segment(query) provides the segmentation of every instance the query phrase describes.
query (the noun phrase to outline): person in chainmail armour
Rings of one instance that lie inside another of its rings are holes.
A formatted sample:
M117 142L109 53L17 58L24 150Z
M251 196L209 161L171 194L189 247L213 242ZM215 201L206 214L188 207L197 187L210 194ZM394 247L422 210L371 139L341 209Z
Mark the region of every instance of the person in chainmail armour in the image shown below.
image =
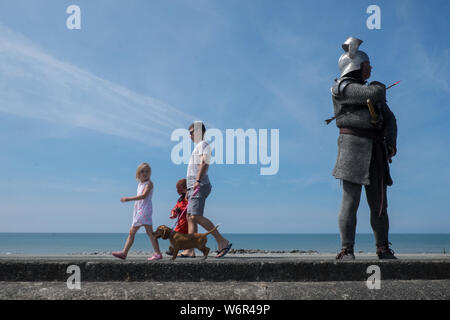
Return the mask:
M395 117L386 102L386 85L376 81L366 84L366 80L370 77L372 67L368 55L358 49L363 41L356 38L349 37L342 46L345 52L339 58L340 77L336 79L331 89L332 99L334 110L334 117L328 120L328 123L335 119L339 131L337 160L333 172L333 176L342 181L343 197L338 219L341 238L342 250L337 256L336 260L355 260L354 250L356 227L356 216L360 201L362 186L364 185L368 204L370 209L370 220L376 243L376 253L380 259L396 259L388 239L389 223L387 211L387 199L386 195L387 187L392 185L392 181L389 171L389 163L396 152L397 126Z

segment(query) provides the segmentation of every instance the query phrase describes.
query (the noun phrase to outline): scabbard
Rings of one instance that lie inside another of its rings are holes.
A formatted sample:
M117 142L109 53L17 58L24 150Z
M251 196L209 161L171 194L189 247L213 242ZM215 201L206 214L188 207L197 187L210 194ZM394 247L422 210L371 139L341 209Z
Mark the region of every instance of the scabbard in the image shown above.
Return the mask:
M373 122L378 122L378 116L372 103L370 99L367 99L367 105Z

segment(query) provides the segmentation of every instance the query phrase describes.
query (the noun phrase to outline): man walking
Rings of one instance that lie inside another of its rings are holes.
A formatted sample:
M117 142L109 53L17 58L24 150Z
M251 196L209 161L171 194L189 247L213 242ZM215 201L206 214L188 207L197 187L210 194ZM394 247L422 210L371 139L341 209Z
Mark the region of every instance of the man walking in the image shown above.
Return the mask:
M345 52L339 59L340 78L335 80L331 90L335 116L326 122L336 119L336 123L340 133L338 140L338 156L333 172L334 176L342 181L343 195L339 218L339 224L342 246L341 252L337 255L336 260L355 260L354 249L356 226L356 217L361 195L362 185L364 185L367 199L370 210L370 219L376 242L376 253L380 259L396 259L393 252L389 247L388 233L389 225L387 210L387 186L392 185L388 163L396 153L396 146L397 130L396 119L386 103L386 86L379 82L372 82L366 86L366 80L370 77L372 68L367 54L359 50L362 40L351 37L346 40L342 46Z
M190 125L189 130L191 139L196 145L190 159L187 170L188 206L187 210L188 218L188 229L190 234L198 232L198 224L208 231L214 229L214 224L207 218L203 216L206 199L211 191L211 186L208 175L208 168L210 163L211 153L211 149L208 143L204 140L204 136L206 129L204 125L200 120ZM218 244L218 251L217 258L221 258L225 256L231 248L232 244L220 234L218 230L211 232ZM183 257L195 257L194 249L184 251L181 255Z

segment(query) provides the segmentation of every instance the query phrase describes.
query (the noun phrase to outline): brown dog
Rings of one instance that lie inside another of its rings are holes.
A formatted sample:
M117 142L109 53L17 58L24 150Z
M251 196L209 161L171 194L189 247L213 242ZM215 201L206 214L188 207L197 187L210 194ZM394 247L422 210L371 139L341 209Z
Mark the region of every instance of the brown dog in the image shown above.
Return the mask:
M200 234L201 233L187 234L176 232L164 225L158 227L156 231L153 234L156 239L161 238L165 240L169 239L171 244L173 248L173 255L172 260L175 260L179 251L187 249L196 248L203 252L204 256L204 259L206 259L210 250L206 245L207 241L207 236L212 232L218 228L218 225L211 230L206 233Z

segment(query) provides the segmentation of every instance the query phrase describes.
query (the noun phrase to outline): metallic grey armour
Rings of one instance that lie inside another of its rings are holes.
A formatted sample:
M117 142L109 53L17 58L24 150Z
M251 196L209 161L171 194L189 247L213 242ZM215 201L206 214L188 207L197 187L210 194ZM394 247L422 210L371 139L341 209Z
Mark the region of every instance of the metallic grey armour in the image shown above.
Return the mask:
M391 111L386 103L385 94L386 90L384 85L378 82L373 82L368 85L362 84L355 79L351 78L342 78L335 81L334 85L331 89L335 115L337 115L336 124L338 128L350 128L380 130L385 138L387 146L396 146L397 129L395 116ZM372 156L372 150L373 140L369 138L345 134L341 134L338 139L338 154L336 163L332 174L338 179L346 180L354 183L366 185L370 185L369 173L369 169ZM371 123L371 117L367 105L367 99L371 99L377 109L379 118L383 126L377 129L375 129ZM391 180L388 184L392 184Z
M337 79L331 89L336 125L340 130L338 141L338 157L332 174L337 178L342 180L343 192L342 204L339 214L339 224L343 253L353 251L355 241L357 214L363 184L365 187L366 195L370 210L370 219L376 242L377 247L390 251L388 238L389 224L387 212L387 186L392 184L387 161L386 147L396 147L397 130L396 119L386 103L386 88L384 84L377 82L373 82L368 85L361 79L352 78L346 75L361 68L361 63L370 59L364 52L358 50L361 40L354 38L349 38L342 46L345 52L339 59L339 65L341 72L341 77ZM374 107L376 115L371 116L367 102L369 98ZM374 118L378 118L379 122L373 122ZM341 253L336 258L340 259Z
M345 53L341 55L340 59L339 59L338 63L341 73L340 77L342 77L351 72L360 69L361 63L366 62L370 62L368 55L365 52L358 50L359 46L361 45L363 41L359 39L353 37L349 37L342 45L343 50L344 49Z

